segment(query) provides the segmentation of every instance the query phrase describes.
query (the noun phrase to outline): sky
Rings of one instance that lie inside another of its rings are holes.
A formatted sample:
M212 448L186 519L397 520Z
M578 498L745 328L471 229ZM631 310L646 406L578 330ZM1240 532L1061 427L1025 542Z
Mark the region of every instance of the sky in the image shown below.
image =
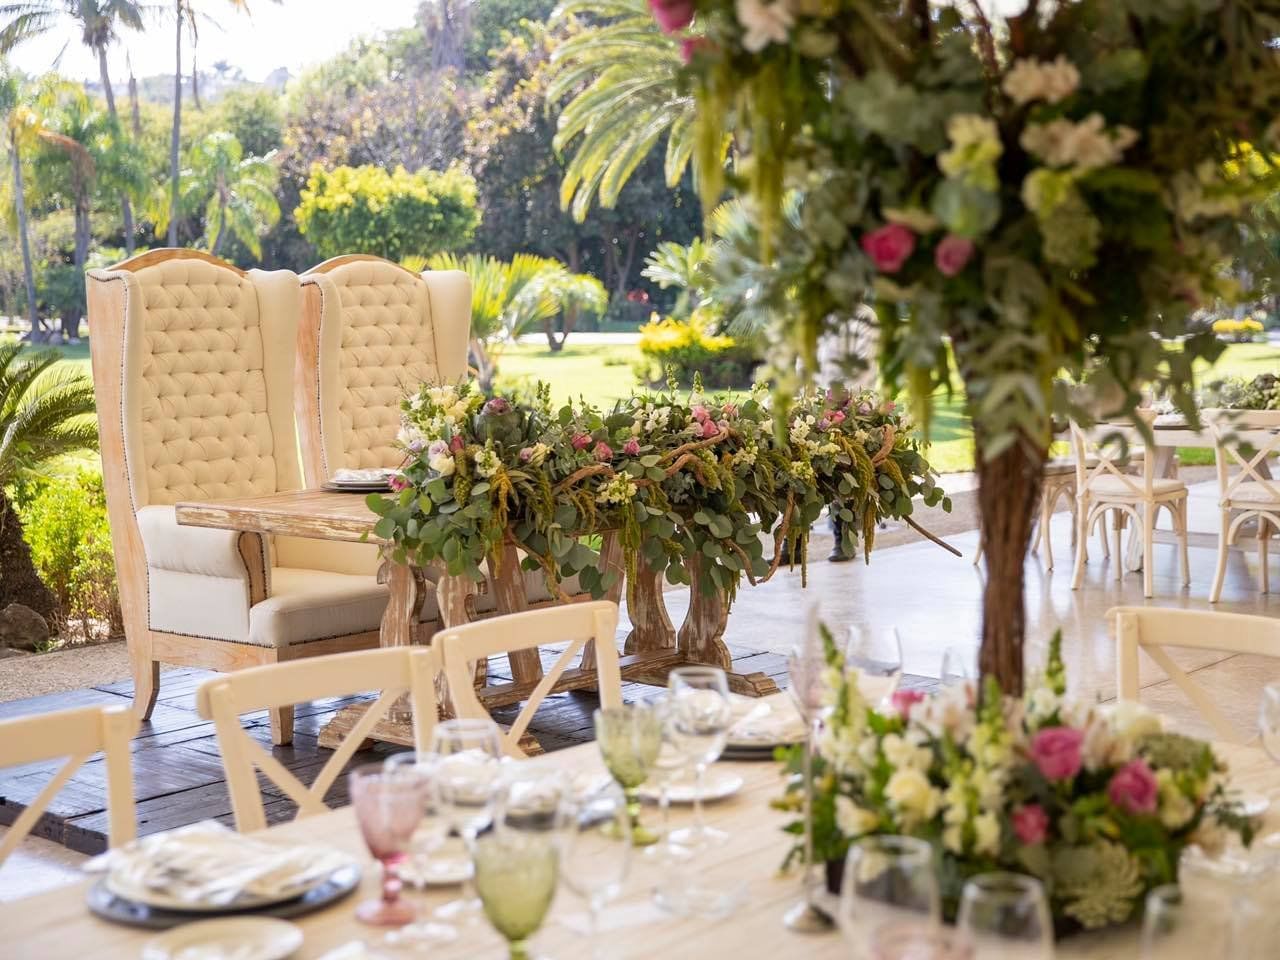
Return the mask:
M248 79L258 81L280 65L295 75L305 66L327 59L342 50L358 35L372 35L411 24L420 0L285 0L278 4L262 0L249 0L250 15L235 12L225 0L195 0L196 8L217 19L200 21L198 54L202 72L221 59L240 67ZM36 74L49 71L62 51L59 72L74 79L99 79L97 60L79 41L79 34L69 20L64 27L23 45L9 57L18 68ZM142 32L125 32L122 41L110 50L108 60L113 84L127 80L126 51L131 59L136 77L173 73L174 30L171 18L149 23ZM190 71L189 44L184 36L184 72ZM161 4L167 10L172 3Z

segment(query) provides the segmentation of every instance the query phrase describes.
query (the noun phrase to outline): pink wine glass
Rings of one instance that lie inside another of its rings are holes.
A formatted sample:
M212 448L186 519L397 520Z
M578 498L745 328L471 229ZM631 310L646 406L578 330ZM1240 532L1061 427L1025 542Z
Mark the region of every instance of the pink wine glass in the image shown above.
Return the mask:
M415 907L400 897L402 883L394 869L407 858L415 830L424 815L426 797L424 780L408 771L377 763L364 765L352 770L349 776L351 798L363 838L370 852L381 865L382 897L361 902L356 911L357 918L364 923L377 926L403 926L416 918Z

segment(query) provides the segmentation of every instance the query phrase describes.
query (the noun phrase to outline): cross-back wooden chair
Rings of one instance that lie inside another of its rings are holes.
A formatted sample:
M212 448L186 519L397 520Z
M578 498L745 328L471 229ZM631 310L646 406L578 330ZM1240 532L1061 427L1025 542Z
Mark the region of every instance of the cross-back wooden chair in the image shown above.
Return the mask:
M415 747L420 750L428 749L437 714L435 682L440 669L440 658L433 647L405 646L342 654L244 670L205 682L196 692L197 710L202 718L214 721L237 828L245 832L267 826L255 767L298 805L297 817L325 811L324 796L363 741L401 696L407 696L412 706ZM345 696L373 690L381 691L308 787L247 733L240 720L241 714L322 698Z
M1280 659L1280 620L1272 617L1148 607L1116 607L1106 614L1113 621L1116 640L1118 697L1123 700L1139 700L1139 649L1143 650L1168 676L1171 681L1195 706L1219 739L1243 744L1254 738L1243 733L1228 719L1210 696L1170 656L1164 647L1181 647L1235 654L1248 654Z
M435 642L441 646L451 701L459 717L489 718L472 684L476 661L496 654L532 650L545 645L568 642L565 649L532 690L516 719L503 736L503 751L514 757L526 756L518 745L539 705L553 689L582 680L598 688L603 708L622 705L619 660L615 636L618 620L618 606L610 601L594 601L560 606L489 619L437 633ZM594 669L588 666L568 669L575 656L588 650L594 653Z
M130 708L122 706L92 706L16 718L0 722L0 768L66 757L66 761L0 839L0 865L10 855L35 826L48 805L67 782L95 753L103 752L106 772L109 845L114 848L130 841L137 835L130 751L130 743L139 722Z
M1155 477L1154 457L1142 457L1140 475L1127 472L1131 463L1128 453L1140 439L1137 431L1105 424L1086 431L1073 421L1070 426L1076 465L1077 541L1084 542L1093 526L1110 511L1115 514L1115 548L1113 552L1117 582L1123 578L1122 518L1129 518L1142 533L1143 581L1144 597L1153 595L1153 568L1154 534L1158 511L1163 508L1170 512L1179 543L1184 587L1190 583L1187 531L1187 487L1180 479ZM1076 555L1072 589L1079 589L1083 581L1087 552L1081 548Z
M1271 476L1269 464L1280 449L1280 411L1246 411L1224 413L1211 419L1210 425L1215 438L1215 455L1219 493L1220 527L1217 563L1209 602L1218 603L1225 578L1229 550L1243 525L1251 520L1256 521L1261 592L1269 593L1269 566L1268 547L1272 528L1280 532L1280 481Z

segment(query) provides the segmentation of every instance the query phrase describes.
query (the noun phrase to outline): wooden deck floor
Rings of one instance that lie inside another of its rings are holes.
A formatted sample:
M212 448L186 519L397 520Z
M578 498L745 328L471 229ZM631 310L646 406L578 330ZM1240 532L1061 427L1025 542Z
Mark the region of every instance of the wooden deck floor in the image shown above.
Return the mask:
M142 726L133 746L133 772L140 835L146 835L208 818L231 824L231 809L214 728L194 713L194 689L212 673L191 669L171 669L163 672L159 699L150 722ZM91 855L106 849L105 770L100 757L85 764L59 793L33 833ZM555 751L593 739L592 714L598 702L593 693L564 693L547 698L529 729L545 750ZM295 738L290 746L271 748L276 758L309 785L331 753L316 744L319 731L338 709L367 696L313 702L296 707ZM0 704L0 719L86 705L131 703L131 680L75 691ZM62 761L13 768L0 772L0 824L10 824L43 787ZM735 648L735 670L764 672L784 686L787 668L783 655ZM262 784L269 823L291 818L295 805L266 781ZM244 724L254 738L270 748L269 724L265 712L244 716ZM374 760L400 749L380 744L372 750L356 753L352 765ZM627 700L645 699L659 692L655 687L627 683L623 692ZM333 806L347 803L346 777L339 777L325 799ZM510 679L504 659L495 660L490 670L493 679ZM516 706L494 712L499 723L514 718Z

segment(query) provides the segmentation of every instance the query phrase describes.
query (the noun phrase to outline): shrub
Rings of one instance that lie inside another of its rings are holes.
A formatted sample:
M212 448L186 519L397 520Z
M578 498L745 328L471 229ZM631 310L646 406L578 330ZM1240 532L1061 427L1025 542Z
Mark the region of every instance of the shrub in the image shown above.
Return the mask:
M1255 337L1263 332L1264 326L1259 320L1251 318L1237 319L1221 319L1214 322L1212 329L1217 336L1237 342L1251 342Z
M639 348L643 358L635 367L636 376L646 383L653 384L663 380L670 372L680 384L691 385L695 373L700 373L705 386L718 389L749 386L757 361L753 351L731 337L712 333L705 319L696 310L690 320L684 321L669 317L659 319L656 315L640 331Z
M42 480L27 484L18 499L25 538L31 548L32 559L41 578L56 596L65 627L87 639L119 634L123 628L102 477L100 473L82 470L73 476Z
M371 253L396 261L412 255L427 256L468 246L478 223L475 182L467 173L455 168L442 173L425 169L411 174L400 166L391 172L376 166L341 166L327 172L319 163L313 165L295 217L300 232L313 244L320 255L326 258L345 253Z

